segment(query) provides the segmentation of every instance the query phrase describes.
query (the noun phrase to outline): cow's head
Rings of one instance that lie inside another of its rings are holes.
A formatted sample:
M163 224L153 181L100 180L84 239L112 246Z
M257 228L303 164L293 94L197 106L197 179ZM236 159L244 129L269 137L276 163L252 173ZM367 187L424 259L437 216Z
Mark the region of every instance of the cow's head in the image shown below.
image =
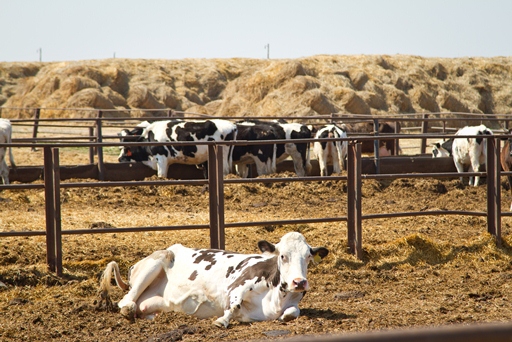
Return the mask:
M327 256L329 252L326 248L322 247L314 248L308 245L303 235L296 232L291 232L283 236L278 244L274 245L264 240L258 243L259 249L264 253L270 253L277 256L278 267L280 274L281 288L286 291L293 292L303 292L309 290L309 283L307 279L307 270L309 262L313 261L317 263Z
M452 155L452 151L453 139L450 139L446 141L439 141L433 144L432 149L432 158L446 157L450 157Z

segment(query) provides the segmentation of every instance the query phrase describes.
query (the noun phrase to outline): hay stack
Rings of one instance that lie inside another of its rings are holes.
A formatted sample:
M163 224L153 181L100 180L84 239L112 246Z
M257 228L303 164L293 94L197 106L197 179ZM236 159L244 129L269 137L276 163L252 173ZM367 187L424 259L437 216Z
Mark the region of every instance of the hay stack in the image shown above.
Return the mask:
M322 115L336 112L374 115L446 111L491 114L507 114L512 112L512 58L503 57L489 58L425 58L414 56L315 56L291 60L219 59L145 60L114 59L55 63L0 63L0 103L5 107L29 107L60 108L68 106L110 110L141 109L131 115L144 116L143 109L149 109L160 115L170 109L220 116L281 116ZM23 117L31 115L31 111L3 109L2 117ZM44 109L42 116L70 115Z

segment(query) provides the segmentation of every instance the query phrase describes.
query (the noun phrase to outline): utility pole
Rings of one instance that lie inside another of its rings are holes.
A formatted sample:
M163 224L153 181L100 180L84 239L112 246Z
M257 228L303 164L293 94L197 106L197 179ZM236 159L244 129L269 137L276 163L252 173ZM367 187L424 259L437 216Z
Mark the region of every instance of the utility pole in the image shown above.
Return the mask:
M270 44L269 46L268 42L264 47L267 51L267 59L269 59Z
M42 62L42 48L39 48L36 52L40 53L39 54L39 62Z

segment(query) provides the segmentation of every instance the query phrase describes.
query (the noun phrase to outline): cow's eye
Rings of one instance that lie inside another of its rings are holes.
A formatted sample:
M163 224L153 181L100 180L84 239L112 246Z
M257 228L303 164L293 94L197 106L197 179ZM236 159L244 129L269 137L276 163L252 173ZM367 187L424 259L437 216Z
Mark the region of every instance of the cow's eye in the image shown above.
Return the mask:
M286 262L287 260L288 259L284 256L286 255L281 255L281 258L282 262Z

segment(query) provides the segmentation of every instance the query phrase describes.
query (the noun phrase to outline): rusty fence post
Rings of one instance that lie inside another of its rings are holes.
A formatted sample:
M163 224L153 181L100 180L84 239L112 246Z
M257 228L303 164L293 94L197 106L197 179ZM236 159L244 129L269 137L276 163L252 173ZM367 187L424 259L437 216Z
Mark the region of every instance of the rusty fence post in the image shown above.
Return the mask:
M225 234L224 197L224 161L224 146L220 145L216 145L217 152L216 156L217 180L217 187L216 191L217 203L217 208L218 230L217 232L219 244L219 249L225 249Z
M89 147L89 158L90 164L94 164L94 156L95 154L94 147L90 146L92 147ZM95 141L94 134L94 127L88 127L89 135L89 137L92 137L88 140L91 142L93 142Z
M38 130L40 115L40 108L36 108L34 111L34 117L33 115L34 122L32 138L35 139L36 139L38 134ZM35 151L37 149L33 146L31 149L31 151Z
M362 217L361 194L361 150L362 152L361 143L356 143L350 142L348 147L347 174L347 190L348 194L347 213L347 231L348 249L351 254L355 254L358 259L362 259Z
M57 148L44 147L44 182L45 200L46 232L47 264L50 271L55 272L58 277L62 276L62 245L60 201L60 178L59 149Z
M62 277L62 236L61 217L60 194L60 173L59 148L52 148L53 160L53 188L54 210L54 222L53 229L54 227L55 252L54 250L55 258L55 271L57 276Z
M376 174L380 174L380 163L379 152L380 140L374 140L374 161L376 170ZM379 122L378 118L373 120L374 132L374 136L379 136Z
M426 134L428 131L428 121L425 119L428 119L429 115L427 114L423 114L423 119L421 129L421 134ZM426 152L427 139L426 138L422 138L421 141L421 145L420 152L421 154L425 154Z
M219 232L218 203L217 191L218 183L218 174L217 176L218 169L216 165L217 155L217 150L215 144L208 144L208 180L209 202L210 224L210 247L214 249L220 249Z
M54 201L53 182L53 159L52 152L50 147L44 147L44 181L45 203L46 231L47 264L50 271L55 272L56 270L55 263L56 265L55 254L55 239L54 235L55 231L54 227L55 221Z
M487 157L486 161L487 183L487 220L488 232L495 237L497 245L501 245L501 183L500 146L499 141L494 137L490 136L487 140Z
M103 150L101 146L98 146L96 151L98 158L98 169L99 173L98 177L101 182L105 179L105 170L103 158ZM103 111L99 110L98 115L96 119L96 142L101 143L102 141L102 112Z

